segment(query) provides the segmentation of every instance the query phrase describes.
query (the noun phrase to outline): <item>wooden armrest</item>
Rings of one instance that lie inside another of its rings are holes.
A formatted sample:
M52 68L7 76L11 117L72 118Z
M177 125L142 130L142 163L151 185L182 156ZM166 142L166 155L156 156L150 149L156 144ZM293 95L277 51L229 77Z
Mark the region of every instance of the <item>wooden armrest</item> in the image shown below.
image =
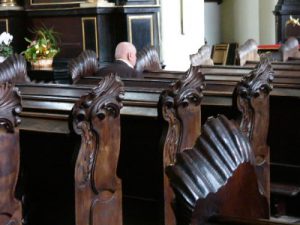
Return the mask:
M272 183L271 184L271 192L275 194L277 194L289 196L295 196L299 194L300 190L300 186L286 184Z

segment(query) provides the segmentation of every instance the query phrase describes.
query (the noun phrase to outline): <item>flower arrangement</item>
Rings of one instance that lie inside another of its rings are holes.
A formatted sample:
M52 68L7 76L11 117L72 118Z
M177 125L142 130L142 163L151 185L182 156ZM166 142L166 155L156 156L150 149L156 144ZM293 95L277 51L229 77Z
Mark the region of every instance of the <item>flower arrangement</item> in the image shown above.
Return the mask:
M13 49L11 45L10 45L13 39L13 36L6 32L2 32L4 33L1 33L0 38L0 56L1 56L5 58L13 54Z
M294 26L300 26L299 18L296 19L294 18L290 15L289 20L286 21L286 26L290 24L292 24Z
M56 35L56 34L51 27L51 29L49 29L45 27L41 27L33 32L35 34L35 38L32 40L25 38L25 39L29 44L26 50L23 52L26 60L34 63L42 59L53 59L53 58L60 50L58 46Z

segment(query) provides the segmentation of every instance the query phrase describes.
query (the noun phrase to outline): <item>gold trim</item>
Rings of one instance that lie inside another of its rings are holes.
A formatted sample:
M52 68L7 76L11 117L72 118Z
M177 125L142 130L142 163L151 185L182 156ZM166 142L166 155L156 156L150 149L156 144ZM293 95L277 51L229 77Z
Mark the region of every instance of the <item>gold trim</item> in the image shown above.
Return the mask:
M158 4L150 5L130 5L116 6L117 7L128 8L132 8L136 7L140 8L151 7L160 7L160 4L156 3Z
M9 23L8 19L0 19L0 22L5 22L6 26L6 32L9 33Z
M30 5L56 5L67 4L65 5L69 4L73 4L85 2L86 1L79 1L69 2L65 2L59 3L61 2L47 3L33 3L33 0L30 0Z
M127 5L121 6L125 8L129 7L127 8L134 7L159 7L160 5L160 0L156 0L155 3L156 4L150 5L152 4L148 5Z
M95 49L97 57L99 57L98 44L98 38L97 25L97 21L96 17L83 17L81 18L82 26L82 33L83 47L83 51L86 50L86 43L85 34L84 21L88 20L92 20L94 21L95 37L96 49Z
M132 20L146 19L150 19L150 29L151 41L151 45L154 45L154 28L153 23L154 25L153 16L154 15L138 15L130 16L130 14L127 18L128 34L128 38L129 42L133 43L132 42Z
M53 8L43 8L29 9L26 11L53 11L62 10L66 10L83 9L88 7L83 6L79 6L77 7L71 7ZM124 6L120 5L122 6L111 6L107 8L146 8L153 7L158 8L161 6L159 5L132 5ZM35 4L39 4L43 5L43 3L37 3ZM86 3L84 2L75 2L78 3ZM59 3L57 4L61 4L63 3ZM95 8L99 8L97 7L95 6ZM50 3L53 4L55 3Z

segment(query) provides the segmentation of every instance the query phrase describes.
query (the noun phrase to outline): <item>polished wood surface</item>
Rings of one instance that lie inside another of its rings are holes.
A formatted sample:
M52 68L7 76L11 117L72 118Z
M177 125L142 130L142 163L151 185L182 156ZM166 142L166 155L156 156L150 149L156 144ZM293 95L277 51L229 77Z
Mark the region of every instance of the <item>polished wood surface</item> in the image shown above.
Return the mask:
M242 66L248 61L259 61L260 57L258 54L258 47L256 42L252 39L248 39L247 41L236 50L236 64Z
M0 224L11 224L22 225L22 209L20 200L16 198L16 188L17 180L19 175L20 159L19 127L20 119L19 114L21 110L21 99L17 88L7 83L0 85L0 119L1 123L0 136L0 203Z
M27 64L24 57L21 55L14 54L14 55L8 57L4 62L0 64L0 74L1 72L0 81L1 83L10 82L16 83L16 82L20 83L21 82L29 82L30 80L28 76L27 75Z
M176 82L169 88L162 92L159 109L161 110L161 115L167 123L165 126L166 131L163 133L167 134L161 138L163 138L163 158L164 170L168 165L176 163L176 155L184 150L193 146L197 137L200 133L201 121L201 115L200 106L203 95L204 83L204 77L200 72L198 67L191 67L186 77L182 80ZM169 225L176 225L176 220L172 208L172 203L174 199L173 193L168 178L164 174L164 213L165 215L164 224Z
M86 50L81 53L75 58L71 60L68 64L68 68L70 72L70 75L72 79L73 83L74 83L82 77L85 76L92 76L95 74L99 67L96 53L94 51L90 50Z
M163 224L164 201L163 184L163 155L162 150L158 152L159 146L163 133L162 122L159 118L158 104L162 91L169 88L170 84L185 77L185 72L167 71L162 71L154 73L144 73L144 79L123 79L125 86L124 106L121 111L121 124L122 128L120 158L118 169L118 173L123 182L123 207L124 221L135 220L137 225L146 220L153 224ZM74 85L19 84L25 106L21 116L25 122L21 127L24 132L37 132L47 134L56 132L62 135L70 135L68 119L72 108L81 95L85 95L104 78L98 77L84 77ZM230 67L216 66L212 67L204 66L199 69L207 77L206 88L203 92L204 96L202 100L201 113L202 121L205 121L207 117L221 112L233 118L232 98L237 81L242 79L242 75L247 75L254 68ZM271 93L270 102L271 107L270 112L270 138L275 135L281 142L280 146L285 146L290 138L276 136L282 124L273 121L278 121L277 117L290 112L284 112L280 109L283 103L293 104L299 94L296 85L282 83L278 82ZM274 145L274 141L271 141L271 147L279 151L279 146ZM234 79L226 80L232 73ZM135 213L136 208L140 209L138 215ZM291 126L297 125L289 122ZM190 115L191 111L185 111ZM154 154L153 149L157 150ZM196 111L190 110L196 114ZM143 154L140 153L143 148Z
M168 166L166 172L170 179L171 184L176 194L176 199L174 206L177 218L177 222L182 225L187 224L197 225L204 224L212 216L220 215L227 216L234 216L248 218L268 218L268 206L267 199L260 193L253 161L253 152L249 141L234 123L230 121L224 116L220 116L217 118L211 118L204 124L201 135L193 148L188 149L177 155L176 164Z
M267 143L267 139L269 130L269 111L270 109L269 96L272 89L272 82L274 78L274 72L268 59L262 57L260 62L253 71L243 77L241 81L237 85L235 91L237 108L241 113L240 128L250 141L255 158L255 163L258 180L261 186L261 192L270 203L270 156L269 147Z
M75 197L76 225L84 225L88 224L93 225L104 224L119 225L123 225L122 208L122 193L121 182L116 173L120 148L120 109L122 106L121 98L124 93L123 83L114 75L105 77L88 95L83 96L77 101L72 110L73 126L76 133L81 136L81 144L75 167Z
M145 47L137 52L137 58L135 68L136 70L141 72L146 71L160 71L162 68L160 58L158 52L154 46L149 46L151 47Z
M213 65L214 63L212 59L211 58L211 47L207 45L203 45L198 51L198 52L189 56L190 58L191 65L195 66L204 65Z

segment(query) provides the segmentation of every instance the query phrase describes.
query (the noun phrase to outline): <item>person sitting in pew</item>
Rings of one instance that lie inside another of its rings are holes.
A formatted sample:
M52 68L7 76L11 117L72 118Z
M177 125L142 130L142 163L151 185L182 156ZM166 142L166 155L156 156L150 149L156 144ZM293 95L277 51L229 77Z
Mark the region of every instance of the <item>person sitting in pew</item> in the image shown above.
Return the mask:
M112 73L116 73L121 77L139 77L139 72L137 72L134 68L134 67L136 63L136 53L137 53L136 49L134 45L128 42L120 42L117 46L115 50L115 62L112 64L106 67L100 69L96 74L98 76L105 76Z

